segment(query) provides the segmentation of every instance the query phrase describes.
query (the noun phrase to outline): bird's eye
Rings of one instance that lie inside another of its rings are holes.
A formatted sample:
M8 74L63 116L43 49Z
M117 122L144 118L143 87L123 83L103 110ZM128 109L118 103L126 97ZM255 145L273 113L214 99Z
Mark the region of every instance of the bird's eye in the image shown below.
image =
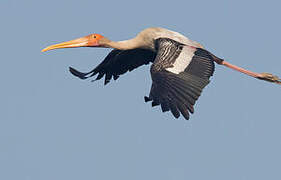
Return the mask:
M93 38L96 38L96 35L94 35Z

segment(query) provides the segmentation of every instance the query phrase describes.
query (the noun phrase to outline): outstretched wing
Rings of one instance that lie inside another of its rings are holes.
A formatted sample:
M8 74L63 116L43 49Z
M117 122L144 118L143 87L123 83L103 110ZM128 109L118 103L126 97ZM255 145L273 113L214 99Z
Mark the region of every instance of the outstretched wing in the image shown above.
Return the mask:
M105 74L105 79L104 84L107 84L113 78L115 80L119 78L119 75L123 74L145 64L149 64L149 62L153 62L155 58L156 54L155 52L145 49L143 49L137 48L139 49L125 50L119 50L115 49L110 52L106 57L96 68L91 71L87 73L82 73L71 67L69 69L71 73L75 76L79 77L81 79L86 79L93 76L97 74L96 80L97 80L101 79Z
M185 45L173 40L165 38L156 39L157 55L155 61L151 67L152 85L149 97L145 97L145 101L152 101L152 106L161 105L162 112L171 111L175 118L178 118L182 114L188 121L189 117L189 112L194 113L194 104L199 97L203 89L209 82L209 78L213 75L214 69L214 56L206 50Z

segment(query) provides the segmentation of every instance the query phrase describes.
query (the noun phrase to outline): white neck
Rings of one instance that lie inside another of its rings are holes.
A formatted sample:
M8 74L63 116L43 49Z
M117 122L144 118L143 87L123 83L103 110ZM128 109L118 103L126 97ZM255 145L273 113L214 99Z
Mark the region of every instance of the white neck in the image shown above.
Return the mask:
M112 41L108 42L107 44L109 47L121 50L127 50L131 49L140 48L144 47L144 43L143 42L140 38L136 37L135 38L127 40L121 41L116 41L118 42Z

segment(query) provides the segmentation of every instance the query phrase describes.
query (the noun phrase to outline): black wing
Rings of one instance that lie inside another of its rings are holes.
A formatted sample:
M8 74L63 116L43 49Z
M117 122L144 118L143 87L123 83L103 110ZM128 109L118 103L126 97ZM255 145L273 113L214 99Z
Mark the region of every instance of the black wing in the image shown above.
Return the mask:
M214 69L214 62L213 55L206 50L185 45L170 39L159 39L156 41L157 55L153 65L151 67L152 85L149 97L145 97L145 101L152 101L152 106L161 105L162 111L171 111L174 117L178 118L182 114L188 121L189 117L189 112L194 113L194 104L199 97L203 89L209 82L209 78L213 75Z
M146 49L142 49L138 48L139 49L125 50L119 50L115 49L110 52L106 57L96 68L91 71L87 73L82 73L71 67L69 69L72 74L82 79L86 79L93 76L97 74L96 80L97 80L101 79L105 74L105 80L104 84L107 84L113 78L115 80L119 78L119 75L123 74L145 64L149 64L149 62L153 62L155 58L156 54L152 51Z

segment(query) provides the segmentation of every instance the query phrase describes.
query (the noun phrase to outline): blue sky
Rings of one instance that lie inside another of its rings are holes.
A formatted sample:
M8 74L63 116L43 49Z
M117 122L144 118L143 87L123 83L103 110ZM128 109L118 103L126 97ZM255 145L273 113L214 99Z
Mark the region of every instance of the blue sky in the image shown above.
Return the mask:
M219 180L280 179L281 145L280 86L257 80L223 67L216 66L216 71L210 84L206 87L195 108L195 113L188 122L181 118L175 121L170 113L162 113L159 107L152 108L149 104L144 103L143 96L148 95L151 84L149 66L140 68L123 76L116 81L104 86L102 81L94 82L78 80L68 72L68 66L72 66L82 71L88 71L100 63L110 50L86 48L60 50L41 53L40 50L48 45L80 37L92 33L100 33L113 40L122 40L134 37L138 32L147 27L158 26L177 31L202 44L210 51L234 64L259 72L270 72L281 76L280 25L280 2L271 0L262 2L254 1L224 1L220 0L206 1L151 1L147 0L137 1L72 1L2 0L0 4L1 35L0 74L1 87L0 100L0 179L11 180L75 180L106 179L139 180L147 179L178 180L192 179L197 180L214 179Z

